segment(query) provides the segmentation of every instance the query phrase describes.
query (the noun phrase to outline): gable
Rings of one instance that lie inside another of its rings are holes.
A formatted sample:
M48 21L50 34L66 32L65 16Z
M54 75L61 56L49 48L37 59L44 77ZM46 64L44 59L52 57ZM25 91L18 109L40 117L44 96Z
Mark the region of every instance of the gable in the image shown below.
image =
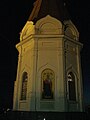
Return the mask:
M47 15L47 16L43 18L38 21L37 22L35 26L37 34L61 34L62 32L62 23L58 20L57 19L52 17L49 15Z

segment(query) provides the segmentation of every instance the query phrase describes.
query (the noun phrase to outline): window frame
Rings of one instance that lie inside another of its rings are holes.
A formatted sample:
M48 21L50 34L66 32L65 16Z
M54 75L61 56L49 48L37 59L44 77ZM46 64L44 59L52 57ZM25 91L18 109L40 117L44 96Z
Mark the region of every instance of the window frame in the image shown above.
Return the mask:
M20 100L22 101L27 99L27 87L28 77L28 73L27 72L23 72L22 76L21 89L21 93Z
M41 73L41 100L54 100L55 92L55 74L53 70L49 68L45 68ZM44 83L46 76L47 75L43 76L45 74L48 74L46 75L51 74L50 79L51 77L51 82L52 86L51 90L52 94L51 92L52 96L47 96L45 97L43 96L44 92ZM46 72L47 73L45 73L45 72Z
M68 96L68 100L72 102L76 102L77 101L77 97L76 84L76 78L75 74L71 71L69 73L68 71L67 80L67 88ZM71 74L73 75L70 75ZM73 90L73 91L72 92L72 90Z

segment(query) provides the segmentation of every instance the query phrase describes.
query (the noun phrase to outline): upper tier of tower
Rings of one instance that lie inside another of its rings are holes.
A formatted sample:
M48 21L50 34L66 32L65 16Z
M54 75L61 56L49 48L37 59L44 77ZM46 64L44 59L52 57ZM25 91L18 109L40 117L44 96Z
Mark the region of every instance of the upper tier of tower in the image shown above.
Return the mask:
M29 17L28 21L33 21L35 23L40 19L46 16L47 15L49 15L61 21L68 20L69 18L69 16L64 3L63 0L37 0L34 2L34 6L32 11Z
M68 13L65 5L64 0L37 0L34 2L34 6L32 11L25 25L20 34L20 41L23 41L24 40L31 35L37 35L35 34L43 35L47 35L51 34L52 35L54 34L67 36L73 40L78 41L79 35L79 33L77 29L70 19L70 17Z

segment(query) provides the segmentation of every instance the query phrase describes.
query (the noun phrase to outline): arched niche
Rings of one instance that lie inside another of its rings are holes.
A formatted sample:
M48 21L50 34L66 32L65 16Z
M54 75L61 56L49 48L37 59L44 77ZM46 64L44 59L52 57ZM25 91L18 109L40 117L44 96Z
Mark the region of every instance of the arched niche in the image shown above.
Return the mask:
M21 96L20 100L26 100L27 98L27 86L28 78L28 74L25 70L22 74L22 81L21 92Z
M39 98L40 99L42 100L47 99L54 100L56 93L56 87L55 89L57 78L57 72L55 71L57 71L55 67L56 66L53 66L48 63L45 64L39 68L37 75L37 81L36 85L37 87L37 91L40 91ZM46 97L46 98L42 96L43 92L44 88L43 90L43 86L44 80L48 81L45 79L50 79L52 81L51 85L52 83L52 88L53 96L49 97L51 96Z
M67 20L69 21L64 21L64 34L69 37L73 39L78 41L79 35L79 33L77 29L74 24L73 24L71 20Z
M49 68L45 68L41 73L41 98L44 99L54 99L54 95L55 83L55 74L53 70Z
M68 68L67 71L67 80L66 78L67 86L67 97L68 101L75 102L79 101L78 100L78 79L77 74L74 68L72 66Z
M68 94L68 100L71 101L76 101L76 81L75 74L73 72L69 72L67 76L67 80Z
M49 15L47 15L47 16L43 18L38 21L37 22L35 25L36 33L39 34L62 34L62 23L58 20L57 19L52 17Z

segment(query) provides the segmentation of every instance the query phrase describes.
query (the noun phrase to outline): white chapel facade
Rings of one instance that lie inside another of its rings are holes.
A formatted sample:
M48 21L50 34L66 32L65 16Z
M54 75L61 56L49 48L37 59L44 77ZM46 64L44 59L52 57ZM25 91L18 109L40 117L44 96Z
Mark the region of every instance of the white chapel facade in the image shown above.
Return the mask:
M20 41L16 46L16 47L19 52L18 60L17 75L14 87L14 89L13 110L28 111L51 111L60 112L83 111L83 104L82 77L81 64L80 57L80 53L82 46L82 45L79 41L79 33L77 29L70 19L69 18L64 8L65 7L63 3L59 0L36 0L33 10L29 18L21 32L20 37ZM56 2L57 3L56 1L60 2L57 6ZM60 14L58 14L54 12L58 12ZM46 8L43 6L47 5ZM49 1L49 5L48 3L47 1ZM54 7L52 6L55 5ZM63 14L62 12L63 9Z

